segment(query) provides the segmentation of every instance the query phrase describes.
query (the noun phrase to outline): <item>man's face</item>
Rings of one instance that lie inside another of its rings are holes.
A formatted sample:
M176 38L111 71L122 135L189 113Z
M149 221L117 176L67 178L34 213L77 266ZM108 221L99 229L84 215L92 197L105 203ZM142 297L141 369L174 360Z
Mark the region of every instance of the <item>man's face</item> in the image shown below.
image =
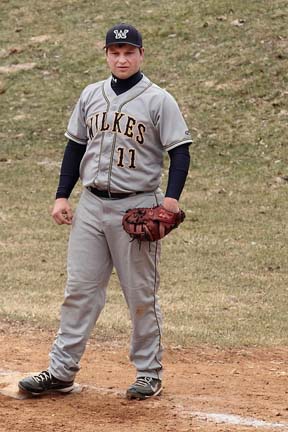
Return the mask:
M120 79L124 79L128 78L134 74L139 70L144 57L144 49L135 47L131 45L125 44L115 44L108 47L106 53L107 62L109 67L111 71L116 77Z

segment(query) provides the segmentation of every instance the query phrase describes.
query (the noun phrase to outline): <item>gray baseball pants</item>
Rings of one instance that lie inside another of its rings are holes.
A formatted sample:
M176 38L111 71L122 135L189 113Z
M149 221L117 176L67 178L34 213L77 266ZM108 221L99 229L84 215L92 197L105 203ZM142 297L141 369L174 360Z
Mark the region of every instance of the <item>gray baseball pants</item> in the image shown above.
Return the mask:
M142 242L141 248L136 240L132 242L128 234L122 228L122 217L127 209L135 207L150 207L161 203L163 196L161 192L145 193L122 199L103 199L93 195L89 190L84 189L74 216L69 240L67 264L67 282L64 301L61 308L60 328L50 353L50 364L48 369L55 377L64 381L72 381L80 368L79 363L84 352L88 338L105 304L106 296L106 290L113 267L116 269L122 290L130 312L132 327L130 358L137 370L137 376L147 376L161 379L162 369L161 361L163 349L161 342L161 315L157 293L159 285L158 265L160 257L160 242Z

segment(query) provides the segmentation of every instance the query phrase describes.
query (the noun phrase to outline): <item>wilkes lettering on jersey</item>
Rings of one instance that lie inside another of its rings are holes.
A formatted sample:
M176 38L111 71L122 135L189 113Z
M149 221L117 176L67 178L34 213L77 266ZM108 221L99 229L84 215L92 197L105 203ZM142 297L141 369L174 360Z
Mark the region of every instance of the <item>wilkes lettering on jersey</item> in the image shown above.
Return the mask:
M140 144L144 144L144 137L146 128L144 124L139 122L134 118L124 113L120 112L115 112L112 120L109 124L107 121L107 112L101 112L95 114L87 120L87 124L89 132L89 138L92 139L96 136L97 132L106 132L119 133L124 135L132 139Z

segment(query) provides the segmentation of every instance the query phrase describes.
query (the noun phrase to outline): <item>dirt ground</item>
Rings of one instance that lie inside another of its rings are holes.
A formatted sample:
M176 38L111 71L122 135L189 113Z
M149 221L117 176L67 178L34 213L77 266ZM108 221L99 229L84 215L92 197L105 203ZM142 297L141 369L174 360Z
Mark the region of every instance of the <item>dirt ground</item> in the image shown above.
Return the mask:
M202 431L206 432L288 430L288 348L261 349L257 348L229 349L221 349L196 346L190 349L166 348L164 360L165 374L163 395L144 401L126 401L125 396L125 389L134 379L134 370L128 359L128 346L103 343L91 339L81 363L82 368L76 380L83 388L81 392L68 395L56 394L19 400L0 394L0 432L34 431L53 432L79 431L83 432L102 431L136 432L153 431ZM0 324L0 377L0 393L5 387L5 376L13 375L17 377L32 371L36 372L47 368L48 354L54 335L50 332L32 329L22 329Z

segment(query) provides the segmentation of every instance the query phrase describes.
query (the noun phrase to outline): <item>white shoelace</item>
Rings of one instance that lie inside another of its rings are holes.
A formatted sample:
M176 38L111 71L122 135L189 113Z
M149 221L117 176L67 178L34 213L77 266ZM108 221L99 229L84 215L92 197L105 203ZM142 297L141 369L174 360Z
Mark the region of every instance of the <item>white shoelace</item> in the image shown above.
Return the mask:
M150 377L140 377L136 379L135 385L141 386L144 387L148 384L151 384L151 381L154 379Z
M50 372L48 371L44 371L42 372L38 375L37 376L33 376L34 381L38 383L40 382L49 381L47 380L52 379L52 376Z

